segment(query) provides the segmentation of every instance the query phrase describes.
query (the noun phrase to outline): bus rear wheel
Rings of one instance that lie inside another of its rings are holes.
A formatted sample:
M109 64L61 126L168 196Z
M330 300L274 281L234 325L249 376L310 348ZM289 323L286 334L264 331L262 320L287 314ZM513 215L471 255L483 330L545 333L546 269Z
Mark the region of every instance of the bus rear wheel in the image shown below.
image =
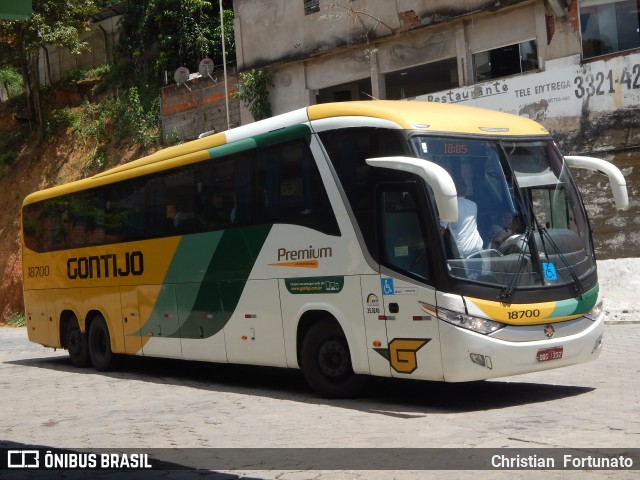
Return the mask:
M107 371L113 368L114 364L114 355L111 349L110 337L108 328L105 320L100 314L93 319L89 328L88 343L89 354L94 368L99 371Z
M88 347L87 335L83 334L79 326L77 317L73 316L68 321L65 333L65 344L71 361L74 366L82 368L89 366L90 362Z
M337 324L327 321L323 321L313 325L306 334L302 342L301 359L303 373L307 382L313 390L322 396L328 398L348 398L356 396L362 389L365 383L364 378L355 374L352 367L350 352L345 336L341 329Z

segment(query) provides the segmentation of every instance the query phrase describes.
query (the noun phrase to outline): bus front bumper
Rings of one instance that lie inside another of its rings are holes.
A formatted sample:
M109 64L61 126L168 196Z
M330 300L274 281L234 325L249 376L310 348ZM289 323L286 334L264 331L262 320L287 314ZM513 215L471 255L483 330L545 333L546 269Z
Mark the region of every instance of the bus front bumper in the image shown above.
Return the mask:
M448 382L462 382L509 376L546 370L582 363L595 360L601 352L604 327L604 314L587 328L577 334L560 338L521 342L507 341L476 333L441 321L439 325L443 363L443 379Z

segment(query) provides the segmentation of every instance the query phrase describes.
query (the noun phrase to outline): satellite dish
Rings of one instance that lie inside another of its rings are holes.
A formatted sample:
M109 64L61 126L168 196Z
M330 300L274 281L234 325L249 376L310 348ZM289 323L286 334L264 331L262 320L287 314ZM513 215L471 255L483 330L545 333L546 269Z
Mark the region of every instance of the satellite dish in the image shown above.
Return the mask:
M206 77L210 77L213 72L214 67L214 63L212 59L208 58L205 58L200 61L198 69L201 76Z
M190 73L188 68L184 67L180 67L175 71L174 75L174 79L177 84L185 84L189 79L189 77Z

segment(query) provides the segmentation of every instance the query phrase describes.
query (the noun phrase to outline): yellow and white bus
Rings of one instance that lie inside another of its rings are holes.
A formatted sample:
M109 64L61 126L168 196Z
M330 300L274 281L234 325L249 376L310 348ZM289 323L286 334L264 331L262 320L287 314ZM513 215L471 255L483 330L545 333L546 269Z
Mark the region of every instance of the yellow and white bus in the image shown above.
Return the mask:
M505 376L570 365L595 359L600 353L604 324L591 232L584 206L567 166L598 170L608 175L618 208L628 207L625 179L611 163L591 158L562 156L549 133L538 123L524 118L470 107L422 102L367 101L316 105L166 149L86 179L30 194L23 202L22 225L25 312L30 340L48 347L68 349L72 364L108 371L122 354L300 368L311 387L324 397L354 396L366 375L458 382Z

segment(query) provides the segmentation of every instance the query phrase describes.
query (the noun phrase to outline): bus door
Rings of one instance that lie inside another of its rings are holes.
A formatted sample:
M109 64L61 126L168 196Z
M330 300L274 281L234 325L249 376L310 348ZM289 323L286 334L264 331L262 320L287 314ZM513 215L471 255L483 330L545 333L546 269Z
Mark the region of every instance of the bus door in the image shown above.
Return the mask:
M432 286L432 260L425 226L426 197L414 182L382 184L377 188L377 201L378 255L380 263L380 283L384 313L382 318L386 326L387 345L378 352L389 360L392 376L400 377L442 380L442 369L438 331L438 323L435 317L436 291Z

